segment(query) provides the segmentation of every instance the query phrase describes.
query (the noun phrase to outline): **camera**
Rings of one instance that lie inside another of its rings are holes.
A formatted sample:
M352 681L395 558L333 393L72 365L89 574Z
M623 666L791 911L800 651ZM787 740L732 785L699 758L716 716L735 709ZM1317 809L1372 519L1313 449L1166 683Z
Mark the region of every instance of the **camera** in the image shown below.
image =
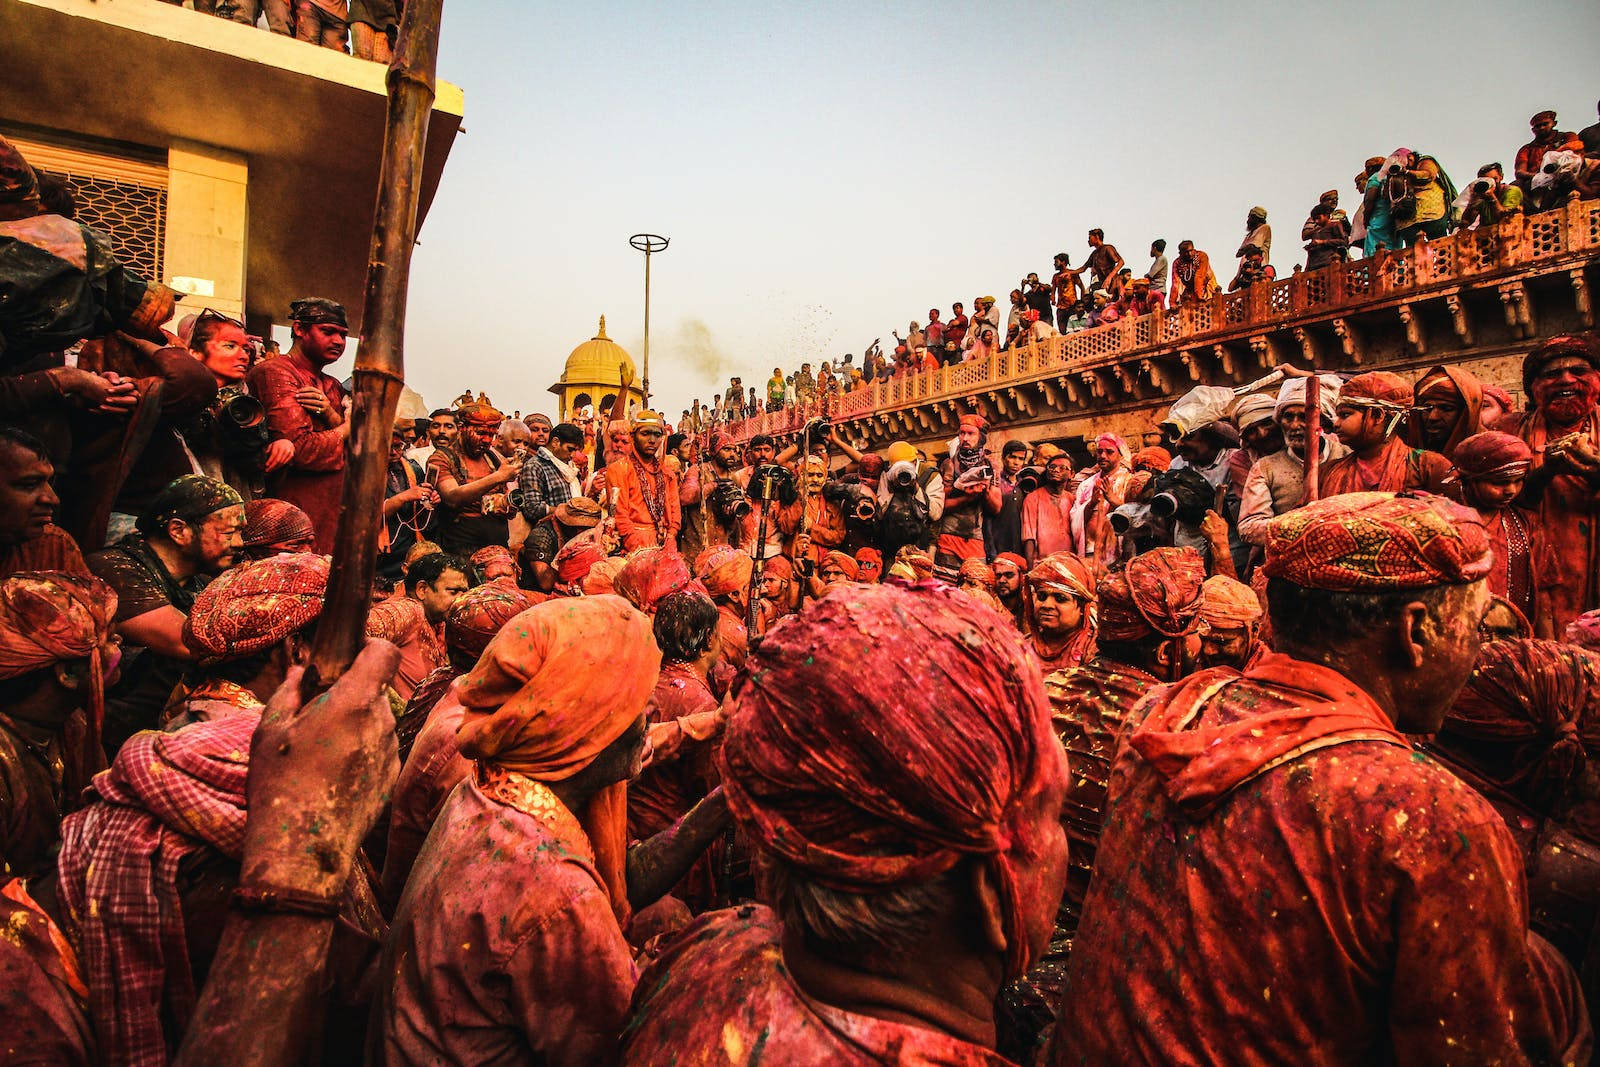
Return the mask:
M1152 512L1151 505L1140 503L1126 503L1114 509L1109 516L1109 523L1114 533L1120 536L1125 536L1132 532L1149 526Z
M1019 472L1015 481L1016 487L1025 495L1038 488L1042 480L1043 472L1041 468L1036 466L1026 466Z
M916 478L915 472L908 468L903 468L889 475L887 484L891 491L908 491L915 488Z
M1472 189L1479 194L1487 194L1492 187L1492 183L1486 179L1479 179L1473 183Z
M1150 514L1157 519L1172 520L1192 526L1200 524L1214 501L1215 492L1203 476L1189 467L1158 473L1152 481L1154 493L1149 502Z
M226 421L241 429L249 429L260 425L265 420L265 407L255 397L241 391L224 390L224 394L221 404L221 413Z
M794 473L787 468L776 464L764 464L755 468L752 474L747 491L750 498L764 503L774 501L784 505L791 503L797 498L797 487Z
M749 514L751 510L750 501L735 481L719 481L711 491L708 497L708 502L713 516L722 527L729 528Z

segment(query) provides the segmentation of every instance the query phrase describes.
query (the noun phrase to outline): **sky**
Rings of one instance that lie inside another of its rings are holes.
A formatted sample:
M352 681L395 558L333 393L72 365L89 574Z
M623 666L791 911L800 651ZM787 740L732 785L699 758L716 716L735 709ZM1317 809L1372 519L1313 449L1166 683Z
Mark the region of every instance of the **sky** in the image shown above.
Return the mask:
M1149 241L1194 239L1226 283L1251 205L1268 208L1280 273L1303 261L1298 228L1320 192L1334 187L1354 210L1353 178L1365 158L1405 146L1435 155L1459 184L1491 159L1509 166L1534 111L1554 107L1565 130L1595 122L1600 4L1571 2L1344 3L930 4L812 1L802 5L593 3L561 5L455 0L445 6L438 73L465 89L466 113L414 257L406 336L407 381L433 406L481 388L503 409L556 411L548 387L603 313L609 335L642 360L643 262L627 238L644 230L672 240L652 264L651 401L674 417L696 397L708 402L733 373L762 388L772 369L855 354L954 301L1004 295L1032 270L1048 278L1056 251L1083 263L1086 230L1099 226L1137 273L1149 266Z

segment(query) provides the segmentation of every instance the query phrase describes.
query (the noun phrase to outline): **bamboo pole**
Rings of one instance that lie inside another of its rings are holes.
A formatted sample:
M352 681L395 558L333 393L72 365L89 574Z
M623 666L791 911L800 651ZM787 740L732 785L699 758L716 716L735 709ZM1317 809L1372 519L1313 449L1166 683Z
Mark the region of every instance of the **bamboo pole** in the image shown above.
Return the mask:
M362 317L362 334L356 356L352 410L340 513L324 610L316 631L306 682L308 692L327 687L347 669L362 646L375 569L390 437L404 378L403 337L409 275L428 126L434 99L439 30L443 0L408 0L404 8L396 49L387 74L388 107Z
M1320 392L1322 384L1318 375L1314 371L1306 380L1304 407L1306 423L1305 498L1308 503L1320 499L1320 451L1322 430L1320 416Z

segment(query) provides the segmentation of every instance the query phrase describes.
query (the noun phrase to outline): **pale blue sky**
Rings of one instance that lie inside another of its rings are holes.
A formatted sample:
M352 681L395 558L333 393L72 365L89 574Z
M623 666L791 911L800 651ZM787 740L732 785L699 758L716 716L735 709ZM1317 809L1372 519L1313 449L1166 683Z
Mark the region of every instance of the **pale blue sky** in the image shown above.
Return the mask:
M779 9L720 3L551 5L458 0L446 4L439 74L466 89L466 133L457 139L415 257L407 336L408 381L435 405L469 387L486 389L504 409L555 411L549 386L572 347L593 335L598 315L638 360L642 323L642 261L626 239L642 229L670 236L672 248L654 261L651 370L656 404L674 416L696 396L706 401L734 372L760 387L773 369L850 353L952 301L1006 293L1029 270L1048 275L1055 251L1082 263L1086 230L1097 225L1140 272L1152 238L1195 239L1227 280L1249 206L1268 207L1280 272L1303 260L1297 231L1320 191L1335 187L1353 209L1352 179L1364 158L1405 145L1436 155L1458 183L1491 158L1509 165L1533 111L1553 106L1569 130L1595 122L1600 5L1570 2L1348 3L1343 5L1150 3L1117 5L808 3Z

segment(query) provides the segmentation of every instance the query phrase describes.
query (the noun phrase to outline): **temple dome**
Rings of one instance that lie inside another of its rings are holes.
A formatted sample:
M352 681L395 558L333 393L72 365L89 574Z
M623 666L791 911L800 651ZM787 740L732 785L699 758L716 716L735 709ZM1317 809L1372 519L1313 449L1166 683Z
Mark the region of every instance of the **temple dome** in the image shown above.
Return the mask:
M631 381L637 382L637 371L633 360L626 350L606 336L605 317L601 315L596 336L573 349L566 361L561 379L562 383L620 386L618 367L622 363L627 369Z

